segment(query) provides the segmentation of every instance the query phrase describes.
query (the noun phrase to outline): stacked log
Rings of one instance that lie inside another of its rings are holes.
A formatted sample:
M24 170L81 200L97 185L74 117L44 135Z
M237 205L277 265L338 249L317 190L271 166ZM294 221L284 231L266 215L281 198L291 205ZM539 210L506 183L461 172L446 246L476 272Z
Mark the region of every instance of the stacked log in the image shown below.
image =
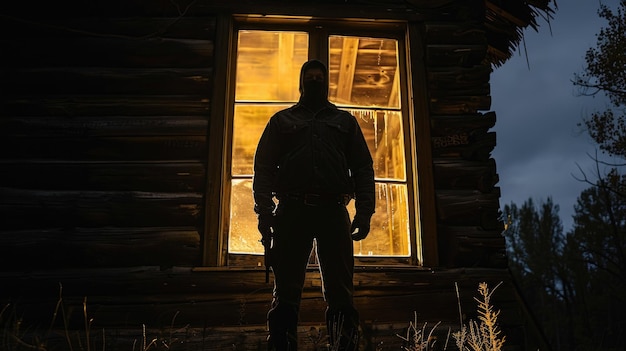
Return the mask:
M0 120L0 160L3 170L0 176L0 264L2 270L47 268L173 265L193 266L202 264L201 244L204 228L204 197L206 190L207 154L207 136L213 71L215 26L215 17L153 17L125 18L123 12L109 17L72 16L70 12L78 9L66 9L68 18L10 18L3 23L5 38L5 69L1 74L6 85L2 103L3 116Z
M491 67L486 59L487 47L486 33L481 23L466 23L462 25L436 22L432 23L427 22L425 26L426 36L426 68L428 79L429 104L434 182L437 212L438 247L440 263L450 267L506 267L504 239L502 235L503 226L499 217L499 192L495 161L490 155L496 144L496 134L490 130L496 122L495 112L489 110L491 104L489 86Z

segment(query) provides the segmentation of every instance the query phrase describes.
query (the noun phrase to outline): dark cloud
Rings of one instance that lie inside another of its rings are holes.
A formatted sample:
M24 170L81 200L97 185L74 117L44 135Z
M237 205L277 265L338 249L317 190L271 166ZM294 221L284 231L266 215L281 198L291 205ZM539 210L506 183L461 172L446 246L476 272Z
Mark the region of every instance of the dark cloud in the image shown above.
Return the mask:
M497 115L496 131L498 143L493 155L497 163L502 195L501 205L515 203L519 206L531 196L536 204L550 197L560 206L560 212L566 232L572 225L573 208L578 194L589 186L573 177L580 176L579 166L588 173L593 167L593 162L587 154L595 154L596 147L578 124L593 111L602 110L606 105L606 100L600 96L595 98L579 96L571 81L575 73L580 72L584 66L584 55L588 48L595 46L595 34L607 23L596 14L600 3L593 1L580 2L559 2L559 8L550 24L543 22L538 33L531 30L525 33L526 51L521 47L512 59L494 71L491 81L493 108ZM619 1L604 2L611 7Z

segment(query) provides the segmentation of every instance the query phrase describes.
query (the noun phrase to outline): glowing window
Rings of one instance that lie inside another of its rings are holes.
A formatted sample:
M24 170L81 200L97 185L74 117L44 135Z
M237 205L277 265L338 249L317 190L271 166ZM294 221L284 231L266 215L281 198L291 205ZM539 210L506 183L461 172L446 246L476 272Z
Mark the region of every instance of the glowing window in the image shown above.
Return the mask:
M328 49L329 84L329 100L355 116L362 129L374 160L377 195L376 213L372 219L372 231L366 240L355 242L355 256L379 256L406 257L411 254L411 240L409 220L410 205L405 156L407 152L404 139L404 119L401 105L398 39L333 35L319 36L325 41ZM306 32L239 30L238 35L237 61L232 149L230 220L228 243L229 253L259 254L263 252L256 226L251 187L253 158L259 138L270 117L276 112L294 104L299 98L298 90L300 67L309 57L310 48L320 44L310 42L312 37ZM354 201L349 205L349 211L354 215Z

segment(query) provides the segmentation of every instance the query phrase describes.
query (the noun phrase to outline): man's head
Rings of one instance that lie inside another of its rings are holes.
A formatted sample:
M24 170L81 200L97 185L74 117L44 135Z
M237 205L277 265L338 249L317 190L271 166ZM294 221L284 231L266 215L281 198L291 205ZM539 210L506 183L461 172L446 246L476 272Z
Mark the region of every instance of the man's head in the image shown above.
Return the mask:
M302 99L308 102L319 103L327 101L328 91L328 72L326 67L320 60L310 60L302 65L300 79L300 91Z

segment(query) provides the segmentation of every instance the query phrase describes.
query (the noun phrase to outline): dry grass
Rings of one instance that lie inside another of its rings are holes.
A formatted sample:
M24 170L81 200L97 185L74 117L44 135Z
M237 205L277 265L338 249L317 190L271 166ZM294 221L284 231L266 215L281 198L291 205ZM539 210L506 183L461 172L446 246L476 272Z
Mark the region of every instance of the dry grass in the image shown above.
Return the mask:
M478 291L481 298L475 298L477 303L478 321L470 320L467 326L462 323L459 331L453 334L457 347L463 351L501 351L505 342L505 336L501 335L501 331L498 326L497 321L500 311L495 311L490 301L492 295L501 283L492 290L488 288L487 284L483 282L479 284ZM458 298L458 285L456 288Z
M433 336L435 329L440 325L440 321L428 330L426 322L419 326L416 313L414 320L410 323L405 336L397 335L408 345L401 348L406 351L423 351L448 350L449 336L452 335L455 340L455 344L458 349L462 351L502 351L506 339L499 328L497 321L500 311L496 311L491 304L491 297L501 283L491 290L490 290L487 283L481 282L478 287L479 297L474 298L477 304L478 321L471 320L465 325L463 321L458 285L455 284L459 314L460 323L461 323L459 331L452 333L449 328L447 336L443 346L437 345L437 338Z
M420 328L418 324L417 313L414 313L414 321L411 321L408 328L405 336L397 335L408 345L401 348L406 351L425 351L434 350L437 346L437 339L433 335L436 329L442 322L437 323L428 330L428 323L423 323ZM449 331L443 349L446 350L449 337Z

